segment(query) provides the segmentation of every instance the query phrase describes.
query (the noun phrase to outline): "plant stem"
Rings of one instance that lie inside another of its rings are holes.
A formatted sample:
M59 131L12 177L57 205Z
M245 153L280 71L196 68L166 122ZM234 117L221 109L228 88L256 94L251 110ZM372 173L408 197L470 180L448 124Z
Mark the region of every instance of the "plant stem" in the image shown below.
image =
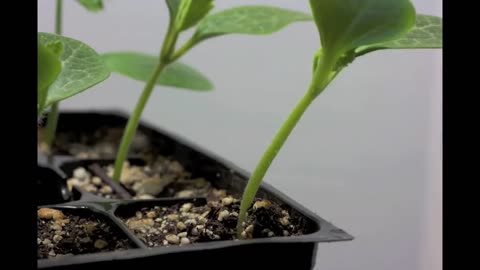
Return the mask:
M44 141L49 148L53 143L55 136L58 119L58 102L52 104L51 109L48 115L46 129L45 137Z
M119 182L123 165L125 160L132 140L137 128L141 115L155 85L155 84L165 65L164 61L159 61L152 75L146 85L138 101L134 111L130 117L122 138L122 139L117 155L115 163L115 167L113 179Z
M241 239L241 234L244 220L246 216L247 211L252 204L261 182L272 162L275 158L283 145L294 128L308 107L313 101L326 87L334 77L332 71L333 65L335 62L336 57L327 57L330 55L325 55L319 60L320 62L314 72L312 80L308 89L304 95L296 105L286 120L278 131L257 165L245 188L241 203L239 216L237 222L237 237Z
M243 194L237 226L237 234L241 234L243 220L245 219L246 213L251 204L253 203L254 197L265 174L277 154L305 111L314 99L315 96L308 90L291 112L287 119L277 133L268 148L267 148L250 178Z
M47 118L47 122L45 138L44 142L47 146L49 150L53 143L55 137L57 124L58 120L59 106L58 102L52 104L51 109L49 113ZM56 6L55 29L55 33L61 36L62 32L62 0L56 0Z
M56 14L55 29L55 33L59 35L63 34L62 33L62 0L57 0L56 3Z
M123 135L121 143L116 157L113 178L113 180L120 181L123 164L126 159L131 142L136 132L141 115L155 85L163 69L169 64L173 62L171 59L174 52L176 42L178 37L178 33L175 29L173 20L170 20L167 32L162 45L159 61L152 75L148 81L138 101L134 111L130 117ZM179 56L183 55L187 50L184 50Z

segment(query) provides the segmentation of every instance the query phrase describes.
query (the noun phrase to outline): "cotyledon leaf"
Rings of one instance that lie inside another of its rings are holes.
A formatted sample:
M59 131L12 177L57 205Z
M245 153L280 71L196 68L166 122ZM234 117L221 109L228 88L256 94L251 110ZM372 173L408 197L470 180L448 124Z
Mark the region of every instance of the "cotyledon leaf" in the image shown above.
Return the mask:
M412 49L435 48L442 48L443 44L442 29L442 18L436 16L419 14L416 17L415 26L412 28L405 34L394 40L388 42L370 45L357 49L357 55L361 55L371 51L385 49Z
M324 51L328 51L329 55L341 56L348 51L354 50L360 47L388 41L398 38L413 27L415 20L415 8L409 0L315 0L310 0L310 4L320 36L321 44Z
M62 47L61 43L56 43L52 46L47 46L39 42L38 41L37 48L37 103L37 112L38 114L42 112L46 102L48 90L48 88L55 80L61 72L61 62L57 53L61 53Z
M38 39L40 43L45 44L51 43L60 40L63 44L63 53L60 58L62 65L62 70L56 79L49 87L45 107L49 105L77 94L99 83L107 78L110 73L102 58L91 47L80 41L67 37L49 33L38 33Z
M116 72L136 80L147 82L158 62L158 57L142 53L132 52L111 52L102 55L108 67L112 72ZM193 68L180 62L176 61L165 67L156 83L158 85L170 86L187 89L205 91L213 89L213 85L208 78Z
M264 35L273 33L292 23L302 21L312 21L312 15L302 12L269 6L240 6L221 11L207 16L198 24L194 37L195 42L199 42L208 38L221 35L230 34L241 34Z

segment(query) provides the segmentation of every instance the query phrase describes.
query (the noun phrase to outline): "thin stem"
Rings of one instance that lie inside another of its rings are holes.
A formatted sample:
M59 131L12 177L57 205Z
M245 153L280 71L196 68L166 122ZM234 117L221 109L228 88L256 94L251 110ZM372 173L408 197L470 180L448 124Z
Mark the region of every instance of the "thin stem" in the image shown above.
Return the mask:
M170 59L172 55L178 38L178 34L175 29L173 22L171 21L168 27L168 29L161 49L160 56L160 61L165 63L169 63L173 62Z
M47 146L47 149L50 149L54 140L57 126L59 109L59 103L57 102L52 104L51 109L49 113L47 118L47 122L45 138L44 142ZM56 6L55 29L55 33L61 36L62 32L62 0L56 0Z
M44 141L49 148L53 143L57 126L58 118L58 103L54 103L53 105L52 103L51 109L48 116L46 128L46 132Z
M56 14L55 29L55 33L59 35L63 34L62 33L62 0L57 0L56 3Z
M120 181L123 164L126 159L131 142L136 132L141 115L155 85L163 69L173 61L170 60L173 53L178 36L178 33L174 26L174 21L170 20L167 32L162 45L159 61L153 73L147 83L138 101L134 111L130 117L126 127L120 144L115 162L113 180Z
M138 101L134 111L130 117L122 138L122 139L117 155L115 163L115 168L113 178L114 180L119 181L124 161L125 161L130 145L137 128L139 121L145 106L151 94L157 80L162 71L165 66L164 62L160 61L156 67L152 75L146 85Z
M257 165L245 188L241 203L239 216L237 222L237 237L241 239L241 234L244 220L247 212L251 205L257 192L261 182L272 162L275 158L283 145L298 122L308 107L313 101L326 87L334 77L332 73L333 64L335 63L335 57L327 57L330 55L324 54L314 72L312 80L309 88L301 99L296 105L286 120L278 131Z
M271 143L263 155L250 178L243 194L237 226L237 232L240 236L242 229L242 224L248 209L252 204L257 191L262 180L269 167L293 129L294 128L305 111L314 99L314 95L307 91L301 100L297 104L291 112L287 119L282 126L273 139Z

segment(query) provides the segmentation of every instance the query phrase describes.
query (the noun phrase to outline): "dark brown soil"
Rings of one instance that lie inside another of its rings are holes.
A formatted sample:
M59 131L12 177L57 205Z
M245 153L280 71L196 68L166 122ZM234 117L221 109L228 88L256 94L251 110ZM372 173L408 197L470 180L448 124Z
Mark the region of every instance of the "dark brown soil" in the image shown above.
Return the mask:
M96 130L93 134L90 132L59 132L56 136L54 144L51 150L53 154L71 155L78 158L90 159L103 158L111 158L115 156L119 144L125 127L114 128L110 127L103 127ZM139 131L137 131L130 148L129 154L138 155L147 155L150 153L151 145L150 141L147 136ZM45 146L40 142L43 135L43 128L38 128L38 143L40 151L46 151Z
M57 257L63 255L68 255L92 253L127 249L131 247L129 240L107 222L104 219L92 214L84 215L79 216L53 209L47 208L42 208L38 210L37 225L37 237L38 251L37 255L38 259Z
M229 196L220 201L209 201L207 205L195 206L191 203L179 204L168 207L141 208L132 216L120 216L124 223L149 247L176 245L186 245L194 243L221 240L231 240L236 239L236 224L239 211L240 202ZM306 228L304 220L298 216L291 213L274 203L264 200L257 200L248 213L242 234L242 238L256 238L299 235L303 234Z

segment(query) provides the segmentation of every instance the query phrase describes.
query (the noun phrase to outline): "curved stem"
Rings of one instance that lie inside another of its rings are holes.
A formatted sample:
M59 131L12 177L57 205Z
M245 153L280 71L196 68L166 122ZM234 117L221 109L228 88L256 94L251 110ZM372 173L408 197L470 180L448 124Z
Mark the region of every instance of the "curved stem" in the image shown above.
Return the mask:
M47 146L48 149L50 149L55 138L58 119L59 109L59 104L60 103L56 102L52 104L51 109L49 113L47 118L47 122L45 138L44 142ZM61 36L62 32L62 0L56 0L56 6L55 29L55 33Z
M242 227L248 210L252 204L261 182L272 162L275 158L286 140L306 110L313 101L326 87L336 74L332 74L332 70L336 59L334 56L330 55L326 53L319 59L318 65L315 69L311 83L307 91L291 112L286 120L278 131L257 165L246 186L241 202L240 211L237 222L237 237L241 238Z
M149 98L157 80L162 71L165 66L164 62L159 62L154 71L152 75L146 85L138 101L134 111L130 117L122 138L115 162L115 168L113 178L114 180L119 181L120 179L122 168L125 160L132 140L135 133L141 116L145 106Z
M273 139L271 143L263 155L249 180L244 192L242 199L238 221L237 226L237 233L239 237L242 230L242 224L248 209L251 205L253 203L254 197L265 174L269 167L293 129L296 125L305 111L314 99L314 95L308 90L300 101L299 101Z

